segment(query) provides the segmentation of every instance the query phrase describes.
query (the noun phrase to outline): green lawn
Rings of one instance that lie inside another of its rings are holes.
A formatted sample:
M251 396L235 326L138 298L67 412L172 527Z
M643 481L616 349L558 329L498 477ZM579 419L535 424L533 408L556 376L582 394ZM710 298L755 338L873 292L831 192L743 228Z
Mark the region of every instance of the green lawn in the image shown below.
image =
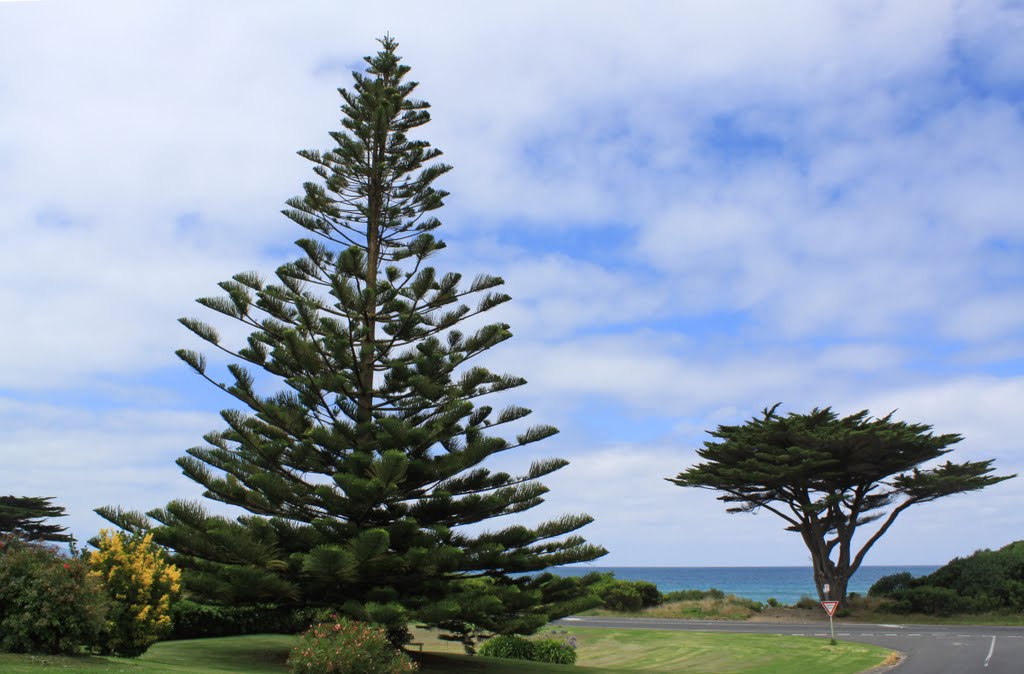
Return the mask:
M436 640L429 633L417 632L417 637L424 645L424 654L416 653L425 674L452 672L478 672L482 674L540 674L552 672L601 672L654 671L765 674L799 672L806 674L853 674L877 665L889 654L884 649L849 642L830 647L825 640L782 636L577 628L570 630L579 642L579 662L575 667L466 656L460 653L461 646ZM143 657L132 660L96 657L67 657L0 654L0 670L6 674L40 674L53 672L91 674L107 673L144 674L194 672L201 674L224 673L253 674L286 672L285 661L294 638L282 635L256 635L246 636L156 643Z
M0 653L0 672L11 674L61 672L67 674L88 674L111 673L138 674L195 672L201 674L226 673L249 673L254 674L287 672L285 662L295 637L285 635L251 635L247 636L163 642L154 645L141 658L129 659L94 657L25 656Z

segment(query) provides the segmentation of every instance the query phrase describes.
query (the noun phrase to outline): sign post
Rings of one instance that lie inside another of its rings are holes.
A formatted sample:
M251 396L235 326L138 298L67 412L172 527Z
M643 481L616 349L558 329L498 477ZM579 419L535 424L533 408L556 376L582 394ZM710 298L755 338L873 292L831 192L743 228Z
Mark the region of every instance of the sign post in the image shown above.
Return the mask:
M835 644L835 636L833 622L833 616L839 603L838 601L821 601L821 604L828 614L830 623L830 631L832 644Z

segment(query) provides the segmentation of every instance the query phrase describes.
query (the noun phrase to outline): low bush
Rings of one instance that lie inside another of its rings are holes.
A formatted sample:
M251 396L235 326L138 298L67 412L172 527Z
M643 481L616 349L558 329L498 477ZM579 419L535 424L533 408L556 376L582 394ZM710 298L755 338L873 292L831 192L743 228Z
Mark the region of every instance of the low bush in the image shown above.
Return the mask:
M672 591L664 594L663 597L665 602L690 601L694 601L704 599L706 596L706 591L702 590L691 589L687 590Z
M695 589L672 591L662 595L662 603L684 601L694 601L707 599L718 600L722 600L726 598L725 592L716 588L711 588L707 590L699 590ZM732 595L728 595L734 599L741 599Z
M774 597L769 597L767 600L767 605L773 608L779 607L780 606L780 602Z
M540 662L555 664L571 665L575 664L577 657L577 653L575 647L565 641L557 639L546 638L533 641L533 655L532 660Z
M577 658L575 637L563 632L553 632L551 637L536 639L528 639L520 636L510 635L504 635L493 637L484 642L478 650L478 654L485 657L493 657L541 662L553 664L574 665Z
M417 670L417 666L408 655L393 646L385 629L335 616L333 621L316 623L299 637L299 642L290 653L288 665L292 671L298 674L398 674Z
M597 589L597 593L606 608L614 611L631 612L639 611L643 606L643 599L638 589L634 587L632 583L626 581L616 580L601 585Z
M53 550L38 544L25 543L13 538L0 539L0 650L19 653L69 654L79 651L81 646L93 643L102 630L107 612L107 600L101 588L88 575L88 570L82 559L61 557Z
M612 573L605 573L597 576L597 580L592 583L593 592L600 598L605 608L613 611L630 612L635 612L641 609L658 605L662 603L664 597L655 584L647 581L630 581L616 579Z
M534 644L524 637L513 635L499 635L484 641L476 651L480 656L524 660L533 660Z
M794 605L795 608L806 609L815 609L819 608L820 604L818 600L814 599L804 594Z
M663 596L655 584L647 581L625 581L630 583L637 591L641 598L642 607L644 608L659 605L663 600Z

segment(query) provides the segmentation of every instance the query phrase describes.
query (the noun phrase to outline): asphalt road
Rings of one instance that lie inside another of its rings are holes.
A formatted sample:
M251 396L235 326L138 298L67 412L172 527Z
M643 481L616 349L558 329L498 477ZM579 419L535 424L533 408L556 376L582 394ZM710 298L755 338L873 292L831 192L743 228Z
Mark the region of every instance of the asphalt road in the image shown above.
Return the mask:
M837 623L835 627L836 639L874 644L902 652L908 657L891 672L897 674L1024 674L1024 627L934 625L864 624ZM737 622L601 617L569 617L557 622L565 626L614 628L619 629L670 630L772 634L824 638L830 637L828 621L809 624Z

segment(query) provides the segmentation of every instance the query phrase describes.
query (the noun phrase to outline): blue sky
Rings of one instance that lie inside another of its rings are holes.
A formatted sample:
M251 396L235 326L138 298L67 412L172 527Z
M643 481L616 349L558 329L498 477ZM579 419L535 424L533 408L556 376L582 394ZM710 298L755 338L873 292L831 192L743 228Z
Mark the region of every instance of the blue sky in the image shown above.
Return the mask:
M304 234L278 212L313 174L296 150L327 147L349 71L390 30L435 116L422 133L451 163L438 269L501 274L514 301L491 318L510 322L516 337L486 356L486 366L525 376L531 382L508 397L535 410L532 420L557 425L563 433L493 465L520 470L535 456L563 455L573 463L546 481L552 493L527 521L583 510L597 518L585 535L611 550L604 563L616 565L799 565L808 561L801 542L770 516L728 515L712 493L681 489L662 480L690 466L707 429L745 419L779 400L787 412L829 405L846 414L864 408L965 435L954 458L995 458L1001 472L1024 472L1024 439L1017 426L1024 394L1024 4L992 2L652 2L627 12L620 3L388 3L387 9L346 2L38 2L0 2L0 301L7 319L0 335L0 493L52 495L71 512L66 523L84 539L104 524L90 510L106 503L144 510L199 493L172 462L219 424L218 411L232 402L188 371L172 351L199 346L176 318L205 315L193 299L217 293L215 283L248 268L268 273L298 253L289 243ZM935 563L1021 538L1023 480L908 511L867 560L875 564Z

